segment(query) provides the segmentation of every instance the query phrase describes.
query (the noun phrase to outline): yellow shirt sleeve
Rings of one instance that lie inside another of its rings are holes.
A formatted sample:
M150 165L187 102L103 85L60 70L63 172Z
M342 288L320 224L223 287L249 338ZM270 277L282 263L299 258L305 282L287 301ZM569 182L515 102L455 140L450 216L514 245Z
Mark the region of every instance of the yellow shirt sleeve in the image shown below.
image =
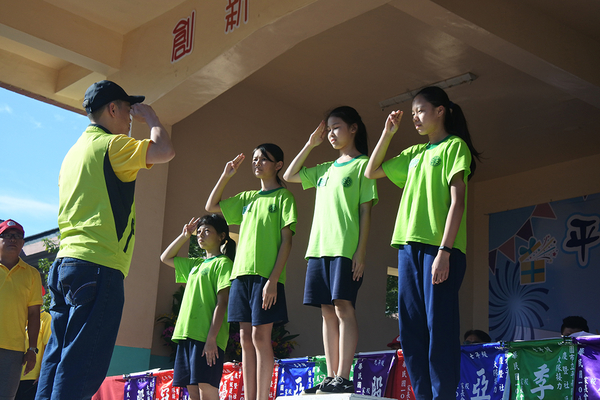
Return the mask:
M152 164L146 164L146 154L151 141L150 139L139 140L123 135L116 135L114 139L110 141L109 150L109 159L115 173L120 180L124 182L131 182L135 180L140 169L148 169L152 167Z

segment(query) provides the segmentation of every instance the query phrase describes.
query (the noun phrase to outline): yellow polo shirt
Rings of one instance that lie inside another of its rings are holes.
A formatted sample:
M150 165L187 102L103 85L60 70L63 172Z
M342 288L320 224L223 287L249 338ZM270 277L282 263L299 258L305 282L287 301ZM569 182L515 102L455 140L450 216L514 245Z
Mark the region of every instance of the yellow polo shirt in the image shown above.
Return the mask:
M28 320L28 307L44 304L41 293L41 277L39 271L23 261L19 257L19 262L10 270L0 263L0 348L16 351L21 351L25 352L27 348L25 344L24 338L26 338L26 328Z

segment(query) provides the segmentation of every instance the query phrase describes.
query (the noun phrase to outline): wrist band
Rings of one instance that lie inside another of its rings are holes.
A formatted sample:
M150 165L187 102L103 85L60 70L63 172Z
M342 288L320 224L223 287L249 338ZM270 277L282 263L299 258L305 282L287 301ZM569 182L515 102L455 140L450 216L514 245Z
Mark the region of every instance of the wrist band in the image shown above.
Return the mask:
M452 252L452 248L445 246L440 246L439 249L440 250L450 253Z

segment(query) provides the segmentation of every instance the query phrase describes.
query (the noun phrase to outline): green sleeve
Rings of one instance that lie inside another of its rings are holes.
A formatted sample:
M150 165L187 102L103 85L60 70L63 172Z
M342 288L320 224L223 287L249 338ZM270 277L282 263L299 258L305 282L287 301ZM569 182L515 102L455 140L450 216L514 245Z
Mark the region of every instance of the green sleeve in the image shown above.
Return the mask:
M174 259L176 283L187 283L188 278L191 271L196 265L202 264L204 260L199 258L175 257Z
M230 225L240 225L243 219L243 214L245 203L245 197L246 192L242 192L227 199L219 201L219 205L222 213L226 221Z

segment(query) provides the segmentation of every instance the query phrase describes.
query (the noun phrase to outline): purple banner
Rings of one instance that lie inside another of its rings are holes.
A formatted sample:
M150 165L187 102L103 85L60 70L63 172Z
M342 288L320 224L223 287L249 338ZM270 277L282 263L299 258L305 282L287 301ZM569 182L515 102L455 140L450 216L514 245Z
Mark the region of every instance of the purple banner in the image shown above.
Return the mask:
M600 400L600 336L592 336L590 337L580 337L573 340L578 344L578 355L576 373L576 384L574 396L574 400Z
M127 380L124 387L124 400L154 400L156 379L155 377L145 376L140 377L134 377Z
M367 354L359 354L354 369L354 375L355 393L368 396L383 397L385 393L390 371L396 358L396 351L388 351L390 352Z

